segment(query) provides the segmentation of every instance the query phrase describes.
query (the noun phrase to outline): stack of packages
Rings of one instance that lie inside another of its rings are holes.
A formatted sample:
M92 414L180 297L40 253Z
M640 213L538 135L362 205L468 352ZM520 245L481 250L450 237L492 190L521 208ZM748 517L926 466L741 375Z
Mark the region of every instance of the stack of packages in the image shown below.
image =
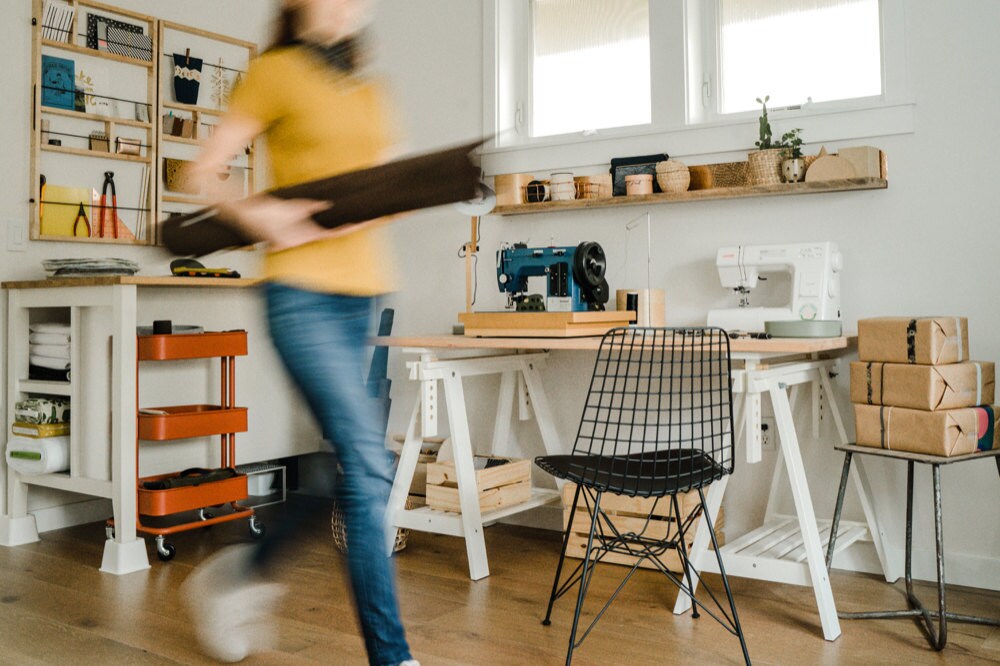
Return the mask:
M885 317L858 321L858 362L851 363L851 400L855 405L857 445L939 456L956 456L1000 448L1000 428L995 427L998 407L994 407L995 367L993 362L969 361L967 319L951 317Z
M39 474L65 471L69 469L70 427L70 403L65 398L36 396L15 403L14 420L11 429L13 436L7 441L6 460L10 467L24 474Z
M39 323L29 326L29 378L37 380L58 381L70 381L70 328L69 324L53 323Z

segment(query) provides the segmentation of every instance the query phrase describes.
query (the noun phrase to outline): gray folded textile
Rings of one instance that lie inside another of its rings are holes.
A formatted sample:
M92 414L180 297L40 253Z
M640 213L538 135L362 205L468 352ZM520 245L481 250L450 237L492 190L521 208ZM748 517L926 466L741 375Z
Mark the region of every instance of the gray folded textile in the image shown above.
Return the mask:
M70 341L70 337L69 334L54 333L29 333L29 343L45 345L68 345Z
M45 345L29 344L29 352L33 357L37 356L55 359L61 359L70 360L69 344L61 345Z
M29 357L29 364L37 366L57 370L66 370L70 369L70 362L66 359L59 359L41 356L31 355Z

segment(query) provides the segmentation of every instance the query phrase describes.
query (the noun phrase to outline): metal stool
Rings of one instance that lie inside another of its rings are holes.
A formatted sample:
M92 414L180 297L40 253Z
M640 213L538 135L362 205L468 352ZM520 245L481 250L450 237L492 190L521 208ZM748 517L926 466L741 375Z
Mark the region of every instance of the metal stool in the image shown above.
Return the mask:
M995 619L951 613L946 608L940 466L948 464L993 457L1000 473L1000 449L953 457L946 457L860 446L847 444L834 447L846 454L826 558L827 570L831 566L852 457L855 453L872 455L907 461L907 496L906 515L905 578L908 610L893 610L837 614L844 619L877 619L907 617L920 617L923 621L922 626L932 647L940 652L947 644L947 620L991 626L1000 626L1000 619ZM936 546L938 602L939 610L926 609L913 592L912 571L912 534L914 462L932 465ZM931 618L937 618L939 627L936 633Z

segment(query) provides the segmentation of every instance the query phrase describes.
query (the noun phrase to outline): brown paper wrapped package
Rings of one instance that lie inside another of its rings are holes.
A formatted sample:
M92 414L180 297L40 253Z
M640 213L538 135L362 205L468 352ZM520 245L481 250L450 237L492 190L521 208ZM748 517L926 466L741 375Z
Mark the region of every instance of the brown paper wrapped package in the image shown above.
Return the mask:
M922 318L900 317L882 317L858 320L858 356L860 361L870 361L932 365L955 363L969 359L967 318L962 317L926 317Z
M954 456L975 453L980 435L980 414L985 410L974 408L964 408L931 412L897 407L855 404L856 439L858 445L940 456ZM1000 448L1000 431L994 423L993 449ZM993 407L994 415L1000 407Z
M925 365L891 364L875 362L851 362L850 400L855 403L904 407L930 411L993 404L995 399L995 367L993 362L968 361L961 363L933 366Z

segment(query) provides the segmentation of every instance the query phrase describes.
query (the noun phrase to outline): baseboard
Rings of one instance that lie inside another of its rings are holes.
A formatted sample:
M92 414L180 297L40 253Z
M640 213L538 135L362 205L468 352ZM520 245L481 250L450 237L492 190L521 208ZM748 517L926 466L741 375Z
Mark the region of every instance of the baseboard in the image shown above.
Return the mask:
M106 520L113 515L112 503L110 499L96 498L31 511L35 518L38 532L41 533L53 530ZM97 538L104 539L103 530Z

